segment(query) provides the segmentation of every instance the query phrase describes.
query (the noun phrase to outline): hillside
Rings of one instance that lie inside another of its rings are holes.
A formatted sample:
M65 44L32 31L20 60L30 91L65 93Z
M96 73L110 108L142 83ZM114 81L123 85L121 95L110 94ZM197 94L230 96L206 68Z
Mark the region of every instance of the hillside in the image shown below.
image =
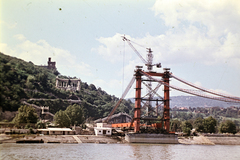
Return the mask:
M31 62L26 62L23 60L9 56L0 53L0 108L4 111L17 111L17 110L23 102L34 104L40 106L49 106L51 113L55 113L60 110L64 110L73 102L70 100L80 99L81 103L80 104L84 109L86 118L91 117L95 119L96 118L107 116L113 107L119 99L116 97L108 94L100 88L96 88L94 84L90 84L90 85L85 82L80 82L81 89L77 92L73 92L61 90L55 87L55 82L57 74L61 78L65 78L72 79L68 76L59 75L59 73L56 69L51 69L51 70L35 65ZM125 112L131 114L133 109L131 101L124 100L115 113L121 112Z
M240 107L240 105L239 104L226 102L215 100L205 98L201 97L193 96L172 96L171 99L170 103L171 107L176 107L174 106L181 107L216 107L216 106L220 107L224 107L224 108L232 106Z

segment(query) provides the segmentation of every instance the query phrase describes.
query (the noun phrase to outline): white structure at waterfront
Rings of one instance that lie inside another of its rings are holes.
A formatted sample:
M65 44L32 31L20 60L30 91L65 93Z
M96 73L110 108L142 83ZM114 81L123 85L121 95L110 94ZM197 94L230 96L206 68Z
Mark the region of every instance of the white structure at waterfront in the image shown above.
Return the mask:
M69 128L48 128L46 129L40 129L36 130L41 134L48 135L74 135L75 131L74 131Z
M96 136L101 135L112 135L112 129L111 124L103 123L97 123L97 127L94 127L95 134Z

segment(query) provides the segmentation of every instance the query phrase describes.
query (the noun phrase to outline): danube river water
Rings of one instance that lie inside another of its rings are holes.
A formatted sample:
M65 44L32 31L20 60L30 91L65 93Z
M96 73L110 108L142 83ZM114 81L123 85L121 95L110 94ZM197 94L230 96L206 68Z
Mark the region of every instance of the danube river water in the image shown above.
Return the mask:
M86 160L90 159L103 160L150 160L154 160L167 159L172 160L176 159L179 160L183 159L184 160L188 159L201 160L240 160L240 145L217 145L213 146L203 145L185 145L177 144L173 145L167 144L96 144L92 143L72 144L46 144L48 143L40 144L24 144L6 143L4 144L0 144L0 159L4 160L21 159L55 159L59 160L64 159L82 159Z

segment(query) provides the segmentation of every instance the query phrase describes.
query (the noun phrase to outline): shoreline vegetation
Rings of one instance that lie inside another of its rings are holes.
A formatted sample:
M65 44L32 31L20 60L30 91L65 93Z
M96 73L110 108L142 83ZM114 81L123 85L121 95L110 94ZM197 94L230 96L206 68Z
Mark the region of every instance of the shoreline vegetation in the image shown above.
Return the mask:
M38 142L45 143L72 143L70 144L77 143L75 144L83 143L87 143L108 144L112 144L116 143L117 144L128 143L125 139L124 137L118 136L106 136L84 135L34 135L36 134L28 135L12 135L0 134L0 143L40 143ZM240 135L216 134L211 134L207 135L201 135L197 136L181 137L183 136L178 137L178 140L179 144L192 145L240 145Z
M53 143L126 143L124 136L101 136L89 135L83 130L75 135L47 135L35 134L37 129L51 127L68 128L72 126L78 126L82 129L86 128L88 123L93 124L93 121L99 118L107 117L119 99L113 95L109 94L105 91L93 84L89 84L80 80L80 88L76 91L69 89L74 86L70 81L78 78L61 75L56 69L49 69L35 65L31 62L27 62L20 59L5 55L0 53L0 107L0 127L1 125L0 133L5 133L0 135L0 143ZM178 104L175 103L175 107L171 108L171 116L170 130L173 132L183 132L189 136L185 138L180 135L178 139L180 144L199 144L208 145L221 144L240 145L240 136L232 136L225 134L222 137L217 134L194 136L189 135L196 135L193 129L198 133L239 133L240 128L240 106L231 105L226 108L217 106L213 103L205 103L203 99L199 99L196 97L186 97L182 96L175 100ZM129 99L122 101L121 105L116 109L115 113L126 113L133 117L134 111L134 103ZM56 83L56 78L58 83L58 78L69 80L64 86L69 86L70 88L60 89ZM185 102L192 105L187 108L182 102ZM159 108L159 115L163 114L163 108ZM203 103L205 107L200 107L199 102ZM144 128L143 132L152 133ZM1 129L5 127L9 129Z

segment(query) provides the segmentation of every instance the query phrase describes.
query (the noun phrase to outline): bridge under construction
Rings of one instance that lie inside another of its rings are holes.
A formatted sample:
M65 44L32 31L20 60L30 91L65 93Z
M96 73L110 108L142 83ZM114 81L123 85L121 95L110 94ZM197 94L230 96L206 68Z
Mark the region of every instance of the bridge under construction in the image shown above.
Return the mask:
M130 40L123 36L123 40L127 42L134 51L141 59L147 67L147 71L142 70L143 66L136 66L134 75L129 84L122 95L122 96L110 113L108 117L105 122L108 122L108 120L113 114L132 86L135 81L135 99L134 116L131 123L120 124L115 124L115 126L127 127L130 129L134 128L134 135L127 135L130 142L133 139L140 139L139 143L145 141L143 137L147 137L140 134L141 133L149 133L149 130L146 128L151 128L150 133L155 133L158 135L151 135L149 138L153 140L160 139L164 139L163 137L167 135L162 136L159 134L167 134L171 137L172 132L170 132L170 89L176 90L196 96L227 102L240 103L240 97L223 94L200 87L193 84L176 76L170 72L170 68L164 68L162 73L155 72L152 70L154 66L161 69L161 63L155 64L152 63L153 59L152 49L147 48L147 60L144 59L139 52L135 49ZM194 88L196 90L188 89L184 89L170 84L170 78L174 78L176 80L189 86ZM145 85L148 91L146 95L142 96L142 84ZM163 115L158 116L158 107L163 105ZM164 87L163 92L164 92L163 97L158 94L157 91L162 86ZM167 141L175 143L176 136L174 136ZM156 101L156 112L151 104L152 101ZM142 115L142 110L147 108L147 113L144 115ZM156 86L153 90L152 83L157 82ZM159 99L154 99L155 94ZM148 113L155 112L155 115ZM135 134L139 134L137 138ZM159 140L163 142L165 140ZM140 123L147 122L143 124Z

